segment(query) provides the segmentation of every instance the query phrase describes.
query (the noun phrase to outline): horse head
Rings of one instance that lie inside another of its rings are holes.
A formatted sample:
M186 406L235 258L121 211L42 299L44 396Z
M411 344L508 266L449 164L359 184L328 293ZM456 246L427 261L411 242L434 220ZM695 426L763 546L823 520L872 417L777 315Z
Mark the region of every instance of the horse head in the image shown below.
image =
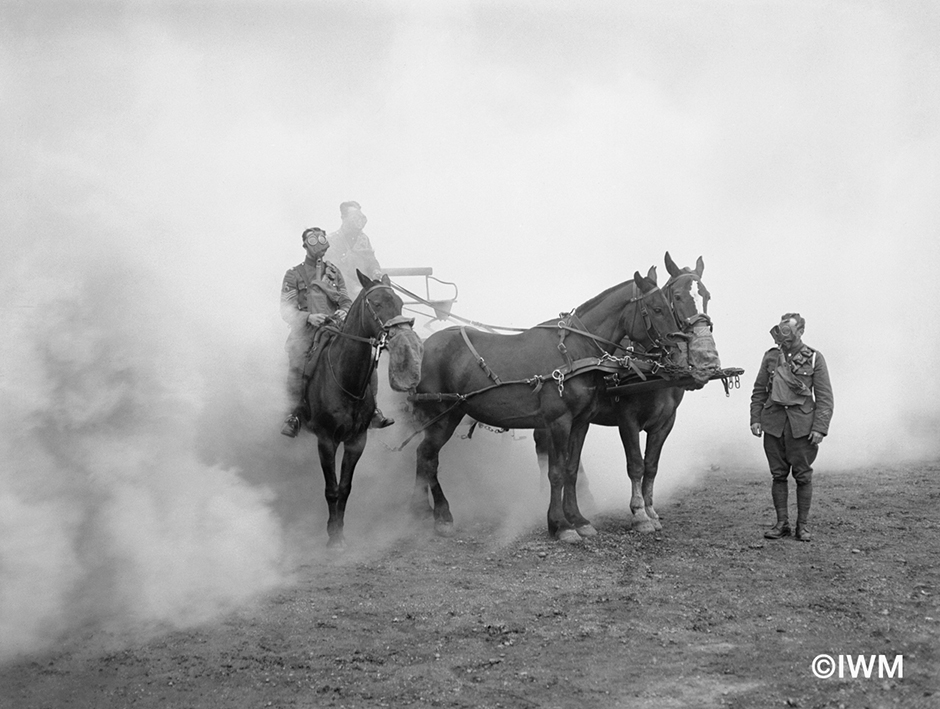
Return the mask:
M347 324L357 318L363 336L377 338L384 343L389 352L388 376L391 387L397 391L409 391L414 389L420 380L420 370L423 351L423 344L412 328L415 319L402 316L403 300L394 292L389 277L383 274L379 280L369 278L357 270L357 276L363 289L353 305L347 318Z
M633 282L637 295L629 301L622 315L622 324L625 336L632 341L639 343L646 349L662 346L670 336L680 329L675 315L665 294L656 284L655 267L650 269L648 276L642 276L638 271L634 273Z
M694 269L688 267L680 268L675 264L667 250L665 254L665 264L670 277L663 288L677 318L688 338L688 365L699 389L709 380L710 376L721 368L720 361L712 334L712 324L707 312L710 293L702 280L704 260L699 255Z

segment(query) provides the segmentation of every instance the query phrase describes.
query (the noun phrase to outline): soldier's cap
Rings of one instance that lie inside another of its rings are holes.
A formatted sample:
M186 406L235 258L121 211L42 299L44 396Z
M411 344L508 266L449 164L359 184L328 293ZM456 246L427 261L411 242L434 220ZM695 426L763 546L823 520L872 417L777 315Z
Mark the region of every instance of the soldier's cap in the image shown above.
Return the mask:
M302 234L302 243L306 244L307 239L310 235L319 234L326 235L326 232L322 228L318 227L311 227L304 230Z
M361 205L356 201L347 201L340 204L340 208L341 216L345 216L350 208L353 208L361 210Z
M797 329L801 330L805 329L805 319L798 313L786 313L781 316L781 322L789 321L791 319L795 320Z

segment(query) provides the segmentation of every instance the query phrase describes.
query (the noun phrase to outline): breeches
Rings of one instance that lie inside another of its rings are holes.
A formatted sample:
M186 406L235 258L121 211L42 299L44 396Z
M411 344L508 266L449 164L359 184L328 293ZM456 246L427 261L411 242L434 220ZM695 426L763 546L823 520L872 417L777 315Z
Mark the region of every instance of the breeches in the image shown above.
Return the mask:
M764 432L763 441L764 449L774 481L786 481L791 472L798 486L812 482L812 466L818 451L818 446L811 444L808 436L793 438L790 422L786 421L784 428L783 435L779 437L770 435Z
M297 335L292 332L287 341L285 347L288 357L288 366L287 389L288 395L291 400L299 398L307 352L310 348L316 331L311 328L305 328Z

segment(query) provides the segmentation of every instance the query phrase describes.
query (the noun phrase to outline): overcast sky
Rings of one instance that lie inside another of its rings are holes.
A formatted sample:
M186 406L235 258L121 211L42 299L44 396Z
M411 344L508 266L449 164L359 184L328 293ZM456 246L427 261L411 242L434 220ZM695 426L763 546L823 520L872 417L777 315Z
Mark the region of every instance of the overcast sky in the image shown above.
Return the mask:
M306 226L338 227L340 201L359 200L382 266L432 266L436 276L459 284L458 315L499 325L524 326L546 319L655 264L664 281L663 253L690 267L702 255L722 364L746 369L741 390L726 398L718 383L687 397L663 459L674 484L708 465L745 464L764 474L760 444L747 431L747 400L770 328L786 310L807 318L806 342L824 352L832 373L837 408L817 465L834 469L934 455L938 428L937 317L940 244L940 8L937 2L715 2L194 2L0 2L0 395L0 575L9 590L0 599L0 634L11 647L32 647L64 624L65 609L94 589L133 620L191 620L282 581L283 527L263 481L304 460L279 437L286 328L276 312L281 277L303 257L299 236ZM622 453L611 431L589 436L585 464L607 467L622 479ZM176 547L170 582L152 593L152 579L167 576L166 544ZM210 558L217 580L197 581ZM363 466L383 459L374 443Z

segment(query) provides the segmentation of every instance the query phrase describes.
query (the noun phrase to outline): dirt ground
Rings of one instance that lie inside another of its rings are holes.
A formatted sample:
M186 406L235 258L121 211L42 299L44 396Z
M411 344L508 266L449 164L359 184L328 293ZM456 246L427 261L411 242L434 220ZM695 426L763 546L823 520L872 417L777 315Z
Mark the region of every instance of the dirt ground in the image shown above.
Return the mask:
M828 472L818 470L813 542L765 541L770 480L749 470L711 470L660 507L664 531L642 536L629 530L629 512L594 516L600 535L577 546L552 542L538 523L507 539L492 522L459 522L454 538L437 538L422 526L375 554L331 556L320 551L294 563L291 583L202 627L157 632L136 641L95 627L63 639L55 651L23 658L0 669L0 705L13 708L200 707L657 707L940 707L940 513L940 461L892 469ZM819 655L903 655L903 677L873 677L816 679L810 664ZM319 546L326 536L319 526L312 532Z

